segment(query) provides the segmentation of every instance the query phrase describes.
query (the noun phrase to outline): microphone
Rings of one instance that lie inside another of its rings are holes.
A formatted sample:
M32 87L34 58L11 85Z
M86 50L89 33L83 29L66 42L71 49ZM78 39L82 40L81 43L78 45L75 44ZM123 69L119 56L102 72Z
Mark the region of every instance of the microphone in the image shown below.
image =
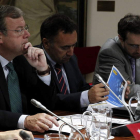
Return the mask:
M50 114L54 116L69 126L78 132L81 136L83 140L85 140L85 139L82 133L72 125L68 123L62 119L60 119L62 118L58 116L49 110L39 102L34 99L31 99L31 102L34 106L43 110L50 113Z
M19 132L19 134L23 140L33 140L29 134L22 130Z
M133 122L134 122L133 116L132 115L129 109L118 97L110 88L105 82L99 74L95 74L95 76L96 76L98 81L104 84L104 85L108 90L109 88L109 92L110 90L116 98L122 103L127 110L129 114L130 118L130 121Z

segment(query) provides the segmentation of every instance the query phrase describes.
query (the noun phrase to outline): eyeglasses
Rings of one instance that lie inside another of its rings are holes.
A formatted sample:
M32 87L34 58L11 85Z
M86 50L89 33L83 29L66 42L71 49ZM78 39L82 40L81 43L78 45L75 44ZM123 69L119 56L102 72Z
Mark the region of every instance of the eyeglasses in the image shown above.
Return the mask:
M132 49L138 49L140 45L136 44L133 44L125 42L127 45L128 46Z
M134 49L138 49L139 47L139 45L131 44L129 44L130 47Z
M20 36L23 35L25 30L28 31L29 27L27 24L26 26L18 30L10 30L6 29L3 31L13 31Z

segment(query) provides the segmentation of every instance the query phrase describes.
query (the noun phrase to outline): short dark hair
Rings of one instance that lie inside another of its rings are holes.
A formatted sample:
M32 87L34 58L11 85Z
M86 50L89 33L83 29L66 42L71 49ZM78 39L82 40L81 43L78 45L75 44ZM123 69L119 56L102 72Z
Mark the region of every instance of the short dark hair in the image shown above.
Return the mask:
M42 24L41 27L40 31L41 39L42 40L43 38L47 38L50 42L53 42L54 41L54 37L60 32L58 31L64 31L64 33L72 33L72 32L77 30L77 26L70 18L63 14L55 14L45 20Z
M136 34L140 34L140 16L139 15L127 14L128 15L124 16L125 17L121 19L118 24L118 34L119 34L125 42L126 38L128 32Z
M0 31L4 34L6 35L7 31L6 33L6 27L5 18L7 17L14 18L12 19L18 18L22 16L23 16L23 14L22 10L21 10L18 8L14 6L6 5L1 5L0 8Z

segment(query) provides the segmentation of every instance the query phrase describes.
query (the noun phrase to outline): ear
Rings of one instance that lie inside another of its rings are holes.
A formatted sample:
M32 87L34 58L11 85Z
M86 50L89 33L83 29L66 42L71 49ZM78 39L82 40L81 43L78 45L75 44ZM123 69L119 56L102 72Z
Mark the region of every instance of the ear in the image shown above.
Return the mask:
M118 34L119 39L123 48L124 45L124 41L122 37Z
M124 42L122 37L118 34L119 40L122 42Z
M50 44L48 40L49 39L43 38L42 42L43 44L44 49L47 50L48 50L50 45L48 44Z

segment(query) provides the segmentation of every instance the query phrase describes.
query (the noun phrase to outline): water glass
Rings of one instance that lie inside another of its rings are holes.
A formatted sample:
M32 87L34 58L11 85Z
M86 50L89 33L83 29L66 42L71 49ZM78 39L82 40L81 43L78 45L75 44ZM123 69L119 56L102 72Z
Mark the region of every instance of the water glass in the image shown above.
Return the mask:
M66 136L62 134L54 133L49 133L44 135L44 140L65 140L66 138Z
M111 136L112 122L112 109L107 106L103 104L97 104L94 106L92 106L93 111L92 112L95 117L98 121L99 122L101 122L97 124L100 125L100 137L105 138L103 139L107 139ZM96 124L94 127L97 129L97 128Z

